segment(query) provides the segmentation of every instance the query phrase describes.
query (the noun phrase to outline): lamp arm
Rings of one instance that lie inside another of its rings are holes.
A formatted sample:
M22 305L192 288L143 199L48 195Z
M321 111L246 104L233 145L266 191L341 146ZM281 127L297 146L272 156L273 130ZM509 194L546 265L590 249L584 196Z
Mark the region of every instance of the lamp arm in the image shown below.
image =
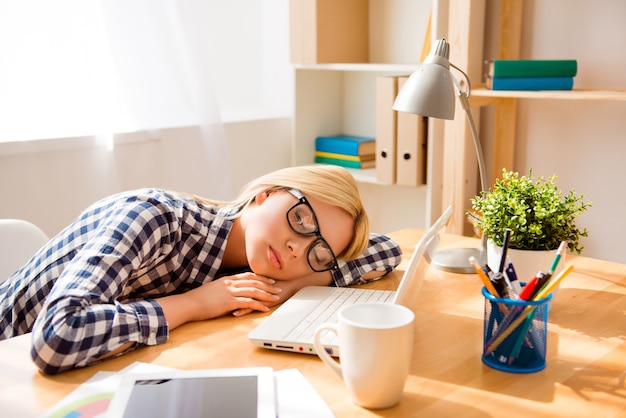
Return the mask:
M469 78L466 73L450 62L450 66L460 72L465 78L467 85L467 93L463 90L458 80L453 76L451 77L458 91L458 97L466 116L471 129L473 141L478 161L481 190L485 190L486 181L484 157L476 126L471 111L469 100L471 89L471 84Z
M480 178L481 186L481 190L486 190L485 185L486 185L484 164L484 157L482 149L478 136L477 131L470 107L469 101L468 97L464 91L460 91L458 96L462 106L466 114L468 122L471 128L474 145L476 152L478 161Z
M486 178L484 156L478 133L471 110L469 99L471 88L471 84L469 78L466 73L452 63L449 64L462 74L466 80L467 84L467 93L462 89L458 80L452 75L452 79L458 91L458 97L463 109L465 112L471 131L478 162L480 182L481 191L486 190ZM481 234L481 241L480 256L478 259L481 264L486 264L486 260L487 238L485 234Z
M485 185L485 181L484 158L482 148L478 136L477 131L471 111L469 103L468 96L462 91L460 91L458 96L465 111L472 132L473 140L476 151L478 162L481 187L481 191L486 190ZM480 254L477 259L481 265L487 264L487 237L485 233L481 233L481 241Z

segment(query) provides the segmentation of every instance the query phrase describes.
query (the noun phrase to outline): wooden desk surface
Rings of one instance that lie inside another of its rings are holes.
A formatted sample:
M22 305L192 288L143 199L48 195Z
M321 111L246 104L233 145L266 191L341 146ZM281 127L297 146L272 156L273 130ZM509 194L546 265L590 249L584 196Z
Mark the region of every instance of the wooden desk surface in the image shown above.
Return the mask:
M547 368L532 374L511 374L492 369L482 363L483 303L480 280L474 275L451 274L431 269L413 307L417 318L415 351L403 398L397 406L386 410L370 411L353 405L341 380L315 356L266 350L252 346L245 336L267 314L254 314L241 318L228 317L188 324L172 332L168 344L142 348L94 366L53 376L39 374L29 359L29 335L0 342L0 415L10 417L36 416L46 411L99 370L117 371L137 361L184 369L260 366L270 366L276 370L298 368L330 406L337 417L450 417L528 416L609 417L626 416L626 265L579 257L567 257L576 268L562 284L549 315L547 355ZM373 288L396 288L408 256L422 233L418 230L404 230L391 234L404 249L405 260L399 269L383 280L366 285ZM463 237L445 236L441 246L476 246L478 241Z

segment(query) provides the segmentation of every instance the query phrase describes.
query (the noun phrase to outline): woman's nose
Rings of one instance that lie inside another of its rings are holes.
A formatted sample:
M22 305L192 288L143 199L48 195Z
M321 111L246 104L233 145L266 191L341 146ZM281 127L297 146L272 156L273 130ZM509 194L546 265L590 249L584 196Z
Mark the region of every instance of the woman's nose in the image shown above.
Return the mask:
M291 254L294 258L301 257L305 255L314 237L298 236L290 239L287 244L288 249Z

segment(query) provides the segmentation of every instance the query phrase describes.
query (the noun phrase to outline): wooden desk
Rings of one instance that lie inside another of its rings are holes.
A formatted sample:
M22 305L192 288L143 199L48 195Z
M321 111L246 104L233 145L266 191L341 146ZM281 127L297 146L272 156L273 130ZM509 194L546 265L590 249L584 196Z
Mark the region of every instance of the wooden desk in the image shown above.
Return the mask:
M417 316L415 352L403 400L396 407L385 410L371 411L355 406L349 398L342 381L315 356L272 351L254 347L246 339L247 332L264 319L265 314L255 314L240 318L226 317L215 320L188 324L172 332L169 342L160 346L146 347L88 368L71 371L57 376L45 376L37 372L30 360L28 335L0 342L0 415L10 417L35 416L47 410L99 370L117 371L137 361L184 369L259 366L269 366L275 369L298 368L332 408L337 417L450 417L528 416L609 417L626 416L626 265L579 257L567 257L576 269L564 280L549 315L547 367L540 372L522 375L506 373L492 369L481 362L481 349L483 328L483 299L480 293L481 284L477 276L446 273L431 269L413 307ZM407 258L423 231L404 230L391 234L402 246ZM368 285L373 288L396 288L405 264L385 279ZM466 237L445 236L441 246L476 246L478 241Z

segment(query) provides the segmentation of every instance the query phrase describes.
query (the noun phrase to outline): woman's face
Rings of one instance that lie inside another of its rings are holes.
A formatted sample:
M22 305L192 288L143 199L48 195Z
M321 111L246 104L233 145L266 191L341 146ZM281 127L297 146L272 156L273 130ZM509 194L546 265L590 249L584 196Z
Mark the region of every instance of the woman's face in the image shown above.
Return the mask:
M269 194L265 192L257 195L255 204L249 207L245 219L245 242L247 259L250 267L255 273L281 280L291 280L314 273L307 260L309 249L318 238L314 235L307 236L296 233L291 227L287 218L287 213L292 206L298 202L297 198L287 191L274 191ZM334 254L338 254L345 250L351 240L353 232L353 221L350 215L342 209L309 197L305 196L310 204L314 211L322 238L328 243Z

